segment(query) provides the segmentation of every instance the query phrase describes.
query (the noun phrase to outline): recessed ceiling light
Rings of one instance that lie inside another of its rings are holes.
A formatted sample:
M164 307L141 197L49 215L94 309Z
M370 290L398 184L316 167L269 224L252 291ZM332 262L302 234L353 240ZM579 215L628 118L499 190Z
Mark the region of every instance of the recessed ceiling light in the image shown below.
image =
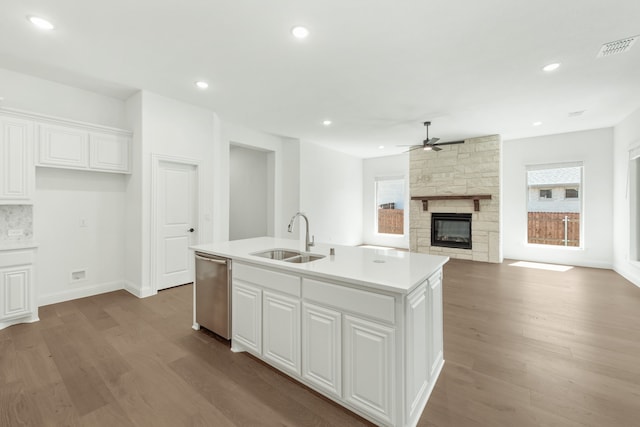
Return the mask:
M578 117L584 114L586 110L579 110L577 111L569 112L568 115L568 117L572 118L574 117Z
M381 145L377 148L382 149L386 148L382 145Z
M27 18L32 24L41 29L46 30L52 30L54 29L54 25L46 19L35 16L27 16Z
M196 87L200 88L198 89L203 89L203 90L208 88L209 86L210 85L206 82L202 81L199 81L195 82Z
M560 63L552 63L543 67L543 71L548 72L554 71L560 67Z
M296 26L291 29L291 31L292 35L298 39L302 39L306 38L309 34L309 30L305 27L301 26Z
M321 123L325 126L330 126L332 123L332 121L330 120L325 120Z
M542 122L540 121L535 121L537 122L533 122L532 125L534 126L538 126L542 125Z

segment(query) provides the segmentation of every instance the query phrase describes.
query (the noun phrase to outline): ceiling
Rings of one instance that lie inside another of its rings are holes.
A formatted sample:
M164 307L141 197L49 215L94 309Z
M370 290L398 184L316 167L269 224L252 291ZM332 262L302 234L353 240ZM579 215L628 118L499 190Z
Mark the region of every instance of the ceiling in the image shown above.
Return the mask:
M509 139L613 126L640 106L640 42L626 53L597 58L601 44L640 34L640 0L540 0L536 1L472 0L233 0L113 0L105 1L55 0L0 0L0 67L125 99L140 88L216 111L223 119L258 130L322 145L360 157L373 157L403 152L395 145L420 143L424 137L423 121L431 120L430 136L444 141L493 134ZM26 20L27 14L48 18L57 28L50 32L39 31ZM306 25L311 35L302 41L290 36L294 25ZM544 73L542 66L559 61L562 66L554 72ZM208 81L209 88L203 91L193 86L196 80ZM581 116L570 118L569 113L585 110ZM333 122L329 127L321 124L326 118Z

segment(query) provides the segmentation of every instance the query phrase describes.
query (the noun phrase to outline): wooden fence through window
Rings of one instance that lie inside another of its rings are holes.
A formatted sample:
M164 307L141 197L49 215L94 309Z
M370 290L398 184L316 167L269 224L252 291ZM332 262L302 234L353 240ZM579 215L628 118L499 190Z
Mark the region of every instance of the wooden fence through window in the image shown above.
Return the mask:
M378 210L378 233L393 234L397 234L401 235L404 234L404 210L391 208L382 208Z
M580 213L558 212L528 212L528 243L580 247Z

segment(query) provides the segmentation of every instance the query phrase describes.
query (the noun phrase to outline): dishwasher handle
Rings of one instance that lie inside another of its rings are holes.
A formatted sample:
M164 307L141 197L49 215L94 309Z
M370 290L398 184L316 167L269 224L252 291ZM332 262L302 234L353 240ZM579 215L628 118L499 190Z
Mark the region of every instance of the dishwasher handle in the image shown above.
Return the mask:
M207 261L220 264L227 264L228 259L220 259L205 257L204 257L197 254L195 256L196 259L204 260L202 261Z

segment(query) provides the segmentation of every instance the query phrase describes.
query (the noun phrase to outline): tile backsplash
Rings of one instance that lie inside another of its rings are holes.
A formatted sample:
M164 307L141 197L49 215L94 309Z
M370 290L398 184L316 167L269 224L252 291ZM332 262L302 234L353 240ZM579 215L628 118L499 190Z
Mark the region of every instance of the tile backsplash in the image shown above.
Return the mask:
M0 205L0 242L25 241L29 241L33 239L33 205Z

